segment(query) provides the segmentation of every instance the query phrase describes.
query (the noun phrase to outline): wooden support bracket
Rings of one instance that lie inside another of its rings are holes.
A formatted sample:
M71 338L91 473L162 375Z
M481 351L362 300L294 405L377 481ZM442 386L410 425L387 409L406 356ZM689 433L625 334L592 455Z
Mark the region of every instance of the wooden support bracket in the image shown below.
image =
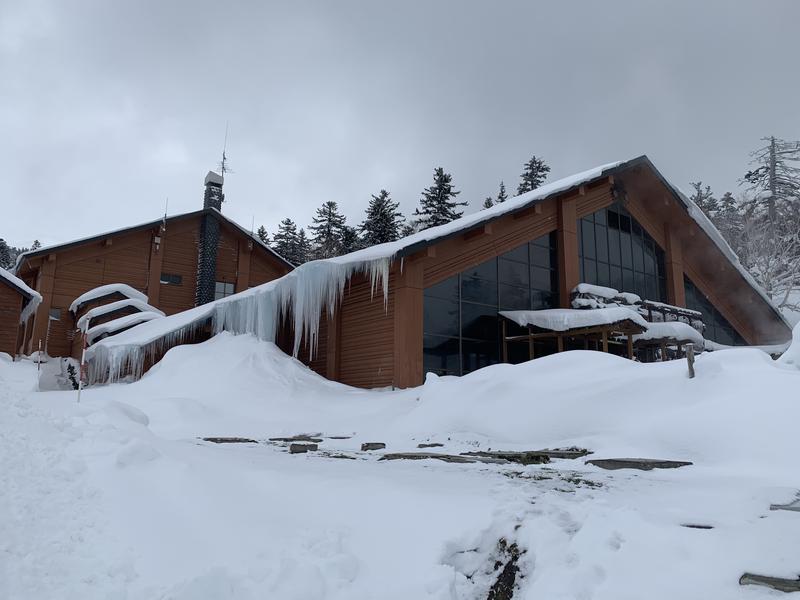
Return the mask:
M490 235L492 232L492 225L488 223L473 229L467 232L463 235L463 239L466 241L485 235Z

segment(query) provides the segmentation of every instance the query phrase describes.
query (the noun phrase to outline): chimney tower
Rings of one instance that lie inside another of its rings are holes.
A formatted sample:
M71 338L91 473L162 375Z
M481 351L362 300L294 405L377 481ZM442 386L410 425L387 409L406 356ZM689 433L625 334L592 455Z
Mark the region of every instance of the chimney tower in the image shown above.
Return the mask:
M209 171L205 178L205 187L203 209L207 212L202 217L198 247L198 256L195 305L198 306L214 300L216 277L216 263L220 234L220 222L210 209L220 211L224 201L223 184L223 177L213 171Z

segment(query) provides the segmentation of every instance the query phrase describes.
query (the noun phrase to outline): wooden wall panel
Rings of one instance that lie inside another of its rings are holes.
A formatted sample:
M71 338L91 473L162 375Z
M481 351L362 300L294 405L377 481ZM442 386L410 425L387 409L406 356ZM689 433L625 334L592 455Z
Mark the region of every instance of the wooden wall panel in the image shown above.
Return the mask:
M238 248L237 237L226 228L221 228L216 260L216 281L222 281L235 284L236 282L238 265Z
M390 276L390 291L386 305L382 291L377 290L373 297L368 277L355 276L345 290L340 309L340 334L338 343L339 359L339 381L346 384L367 388L388 386L394 383L393 363L394 359L394 278Z
M289 272L289 268L279 264L275 259L270 256L262 249L254 248L250 258L249 287L254 287L278 278Z
M4 352L9 354L13 357L17 352L17 341L20 328L19 322L23 301L22 295L14 289L4 283L0 283L0 352Z
M182 280L180 284L161 284L160 291L160 303L158 307L168 315L187 310L195 305L198 249L200 222L198 218L192 228L181 230L168 226L163 246L162 271L165 273L181 275Z

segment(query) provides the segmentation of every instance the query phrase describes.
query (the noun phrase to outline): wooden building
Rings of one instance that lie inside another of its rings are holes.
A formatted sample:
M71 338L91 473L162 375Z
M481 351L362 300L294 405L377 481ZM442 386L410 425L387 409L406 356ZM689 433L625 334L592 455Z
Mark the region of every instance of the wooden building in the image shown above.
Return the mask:
M211 171L206 177L203 209L25 253L18 258L16 275L41 295L43 299L21 345L23 353L36 350L40 341L50 356L78 356L81 343L76 330L77 321L85 313L100 304L122 299L124 295L116 294L86 302L70 311L71 304L85 292L107 284L125 284L145 295L147 303L169 315L233 294L278 278L289 272L293 266L249 232L222 214L222 178ZM120 311L104 318L116 318L131 312Z
M387 299L372 293L367 277L354 277L348 284L333 317L325 318L320 328L318 350L309 366L330 379L361 387L408 387L422 384L426 372L460 375L501 360L500 311L570 308L570 293L581 281L635 293L647 301L702 311L707 338L726 345L783 343L791 337L790 327L738 262L724 240L699 210L661 175L646 155L543 187L544 194L536 192L484 211L485 217L467 218L412 238L393 255Z
M0 268L0 352L8 354L14 357L20 349L29 321L41 300L40 295L19 279L4 269Z

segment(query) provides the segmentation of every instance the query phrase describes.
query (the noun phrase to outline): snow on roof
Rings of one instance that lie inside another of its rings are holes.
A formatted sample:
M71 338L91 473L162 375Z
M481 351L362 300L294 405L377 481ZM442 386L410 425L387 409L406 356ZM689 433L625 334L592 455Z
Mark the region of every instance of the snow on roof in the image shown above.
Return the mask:
M18 255L13 269L16 274L25 259L58 250L66 246L72 246L115 235L127 231L156 226L164 221L163 217L162 219L140 223L136 225L120 228L94 235L88 236L67 242L45 246L35 250L29 250ZM293 266L291 263L266 244L254 233L246 229L214 208L209 208L201 210L175 214L165 218L167 222L171 220L178 219L211 211L216 215L248 237L265 250L270 253L289 266Z
M138 299L132 298L125 299L95 307L86 312L77 322L77 328L83 330L89 322L93 319L109 313L127 308L133 308L140 312L153 312L158 314L163 317L165 313L149 304Z
M498 313L521 326L532 325L546 330L562 332L578 328L609 325L629 320L646 329L649 325L636 311L623 307L610 307L586 310L582 309L551 309L527 311L502 311Z
M89 328L86 334L88 343L91 344L98 337L105 334L111 334L122 329L157 319L164 318L162 313L149 312L142 312L129 315Z
M80 306L86 303L117 293L125 296L130 299L137 299L146 304L149 298L141 292L124 283L114 283L97 287L82 294L71 303L69 311L75 313Z
M688 324L680 321L670 321L668 322L652 322L647 323L647 330L640 334L636 334L632 337L634 341L645 340L649 341L660 340L675 340L688 341L695 344L701 350L704 346L704 340L702 336L698 331Z
M0 268L0 278L6 283L15 288L27 298L27 300L20 315L20 323L24 323L36 310L42 300L42 296L36 291L31 288L23 281L5 269Z
M584 283L579 283L572 291L572 293L583 294L588 294L608 299L613 299L621 293L618 290L608 287Z

